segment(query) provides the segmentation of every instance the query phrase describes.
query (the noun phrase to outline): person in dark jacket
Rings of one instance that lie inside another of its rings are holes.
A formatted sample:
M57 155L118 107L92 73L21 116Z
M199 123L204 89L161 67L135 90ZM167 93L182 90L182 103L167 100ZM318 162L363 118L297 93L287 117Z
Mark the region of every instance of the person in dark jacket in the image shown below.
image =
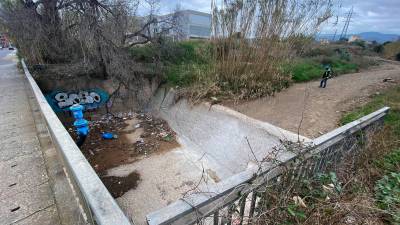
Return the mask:
M326 67L325 68L324 75L323 73L322 79L320 83L320 88L326 88L327 82L328 79L331 78L332 74L331 68L328 66Z

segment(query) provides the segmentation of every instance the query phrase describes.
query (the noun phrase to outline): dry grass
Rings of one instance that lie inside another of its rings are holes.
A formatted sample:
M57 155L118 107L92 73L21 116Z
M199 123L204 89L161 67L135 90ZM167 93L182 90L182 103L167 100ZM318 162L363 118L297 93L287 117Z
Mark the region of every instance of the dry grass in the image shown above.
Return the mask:
M292 78L283 72L283 65L295 55L300 52L311 42L310 38L324 22L332 16L333 1L329 0L314 1L310 0L282 0L278 1L272 0L263 1L251 0L247 1L235 0L228 0L218 1L212 0L212 61L209 67L199 79L199 84L194 95L200 97L220 95L233 97L241 99L254 98L272 94L288 86Z
M377 181L383 177L386 172L375 163L383 157L399 146L391 128L385 127L383 130L374 135L370 142L361 153L361 154L355 161L355 165L352 160L344 161L341 169L337 171L337 176L342 185L342 192L327 202L323 202L315 207L304 224L387 224L388 212L377 207L374 188Z
M398 42L389 43L385 45L384 44L384 49L383 53L384 57L389 59L396 60L396 55L399 54L400 54L400 41L396 41Z
M361 149L356 157L345 157L332 173L319 176L293 184L289 187L279 187L267 192L267 202L260 207L261 216L256 221L260 224L372 224L399 224L396 220L399 216L400 211L398 203L393 203L388 207L382 207L382 201L377 197L377 193L382 193L382 189L377 186L384 176L393 172L400 173L399 151L400 147L400 128L399 124L400 118L399 102L400 88L395 87L375 97L368 103L343 117L342 123L347 123L370 113L385 105L391 107L389 114L385 117L384 128L366 137L366 141L358 142ZM294 195L303 199L307 207L297 207L293 200ZM340 186L339 191L326 191L322 185L328 186L333 183L335 188ZM384 193L395 198L397 194L396 190L391 193ZM331 178L334 173L334 179Z
M362 224L374 225L387 224L391 219L391 213L377 207L374 188L377 180L381 179L385 172L376 162L396 148L400 146L393 131L390 127L386 126L385 128L377 133L371 138L359 157L355 158L348 157L347 160L342 161L337 170L327 174L321 174L309 179L299 181L295 184L274 186L266 190L263 195L265 202L262 202L255 223L260 225L283 224ZM305 202L306 208L294 202L294 196L298 196ZM325 188L331 185L335 187L331 190Z

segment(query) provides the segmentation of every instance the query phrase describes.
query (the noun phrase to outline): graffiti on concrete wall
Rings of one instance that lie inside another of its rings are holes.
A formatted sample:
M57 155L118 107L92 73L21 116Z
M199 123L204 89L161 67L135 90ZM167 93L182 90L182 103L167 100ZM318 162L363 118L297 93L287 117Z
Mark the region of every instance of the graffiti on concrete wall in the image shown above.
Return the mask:
M58 112L63 111L68 111L70 106L74 104L80 104L85 106L85 109L94 109L98 108L106 103L109 97L108 93L103 90L99 89L89 89L91 90L73 91L68 92L64 91L54 91L47 95L46 94L46 98L49 103L52 107L54 111Z

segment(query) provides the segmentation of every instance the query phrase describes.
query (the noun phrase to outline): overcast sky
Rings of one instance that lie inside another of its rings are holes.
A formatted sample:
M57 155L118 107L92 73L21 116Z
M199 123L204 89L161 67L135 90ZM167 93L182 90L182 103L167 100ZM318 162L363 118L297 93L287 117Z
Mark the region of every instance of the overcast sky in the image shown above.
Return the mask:
M344 24L345 15L350 8L354 5L354 15L351 23L349 27L349 33L357 33L369 31L374 31L393 34L400 34L400 0L338 0L342 2L342 8L338 10L339 22L335 28L332 24L336 19L332 20L330 24L325 25L325 26L321 33L334 33L337 28L339 34ZM161 7L165 12L173 10L178 5L183 9L190 9L205 12L210 12L210 0L160 0Z

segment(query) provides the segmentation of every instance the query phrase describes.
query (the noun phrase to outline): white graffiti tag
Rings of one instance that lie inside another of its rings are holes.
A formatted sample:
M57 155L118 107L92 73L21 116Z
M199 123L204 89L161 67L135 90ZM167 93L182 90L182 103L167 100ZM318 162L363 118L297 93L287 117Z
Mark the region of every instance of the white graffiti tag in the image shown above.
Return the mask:
M63 108L71 106L74 104L85 104L100 103L101 99L100 95L95 92L80 91L78 94L74 93L69 94L61 92L55 95L55 100L56 100L59 107L59 108Z

